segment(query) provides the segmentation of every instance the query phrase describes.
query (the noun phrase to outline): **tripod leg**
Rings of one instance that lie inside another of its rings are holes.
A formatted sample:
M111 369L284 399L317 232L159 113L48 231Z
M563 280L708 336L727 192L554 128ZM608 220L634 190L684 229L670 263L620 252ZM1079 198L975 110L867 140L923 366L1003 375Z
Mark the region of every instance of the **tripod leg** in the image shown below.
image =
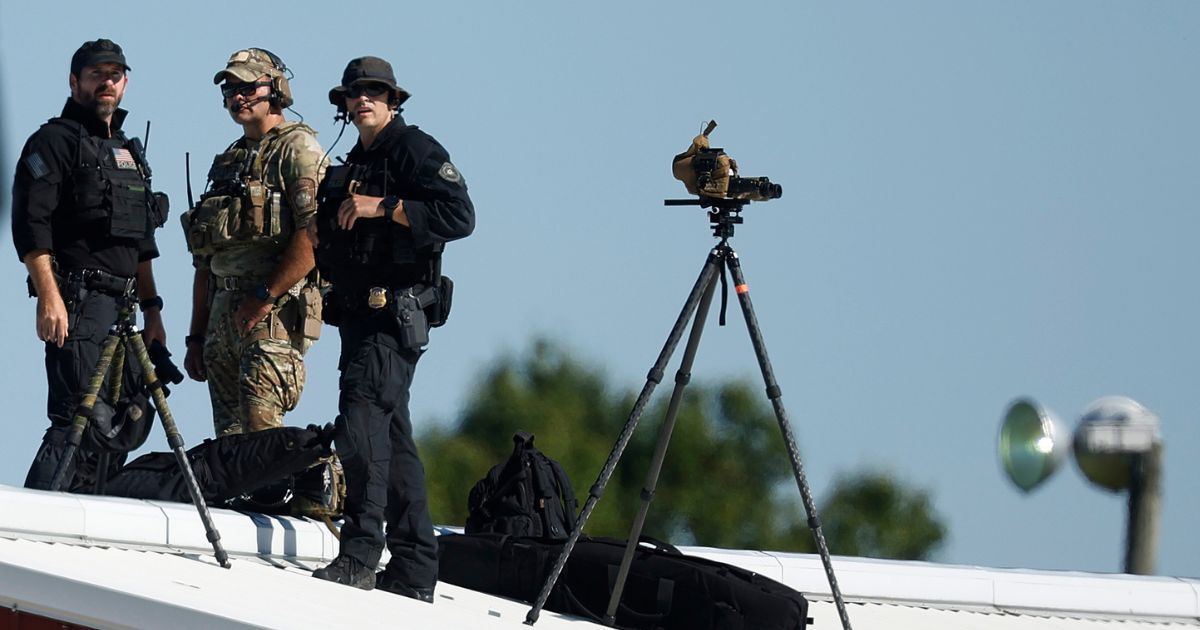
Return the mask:
M121 343L116 346L109 370L115 376L109 380L109 401L120 401L125 366L126 350L126 344ZM94 493L101 496L105 494L107 478L111 455L107 452L100 453L94 489Z
M77 408L70 431L67 436L63 457L59 462L50 485L50 490L55 491L60 490L73 460L83 433L90 418L105 377L109 372L121 337L114 331L107 336L85 393Z
M676 377L674 387L641 495L641 503L629 535L627 544L603 621L606 625L614 626L616 613L649 508L655 492L657 483L676 421L684 390L690 380L692 366L715 291L715 277L706 288L700 302Z
M815 505L781 396L781 391L776 381L759 325L750 298L749 291L736 253L726 245L725 262L729 269L766 387L766 393L771 402L789 454L794 474L808 518L808 522L818 549L844 630L851 630L850 622L833 569L829 553Z
M152 396L167 438L168 444L174 453L181 470L184 474L187 487L205 529L207 538L212 546L218 563L225 568L231 568L228 556L220 541L220 535L213 522L192 468L184 450L184 443L166 401L161 382L157 376L141 336L135 331L129 337L129 341L144 372L147 388Z
M645 406L658 383L662 380L665 368L700 300L702 292L713 283L720 269L720 259L715 249L709 256L680 313L656 362L648 374L646 382L634 405L629 417L596 482L589 490L589 494L575 527L571 532L533 606L527 614L525 624L530 625L535 624L547 599L583 529L611 476L638 423Z
M126 344L118 344L114 351L111 368L110 369L115 378L110 378L109 396L108 400L117 401L121 399L122 382L125 368L126 348Z

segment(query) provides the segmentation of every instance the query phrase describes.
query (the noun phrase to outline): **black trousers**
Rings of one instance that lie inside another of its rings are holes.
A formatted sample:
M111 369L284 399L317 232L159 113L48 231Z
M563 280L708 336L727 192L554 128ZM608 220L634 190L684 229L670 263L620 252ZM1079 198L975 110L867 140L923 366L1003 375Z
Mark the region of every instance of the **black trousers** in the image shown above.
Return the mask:
M409 390L421 351L401 347L396 319L385 310L371 313L347 313L339 325L341 339L339 416L336 446L346 476L347 494L341 538L341 554L356 558L369 567L377 567L385 544L390 552L389 575L414 588L433 587L437 578L437 544L429 511L424 470L416 449L408 407Z
M64 296L68 301L68 337L61 349L48 341L45 345L45 365L48 386L47 413L50 423L26 477L25 488L48 489L66 448L65 442L76 410L97 364L104 340L117 318L117 298L99 291L85 291L76 296ZM92 492L100 473L106 479L122 466L127 454L123 451L108 452L106 471L99 473L98 468L103 464L105 449L100 448L94 439L84 439L77 450L62 489L73 492ZM126 356L122 388L124 392L134 391L142 386L141 372L133 355ZM118 406L108 399L108 378L101 390L101 399L111 408Z

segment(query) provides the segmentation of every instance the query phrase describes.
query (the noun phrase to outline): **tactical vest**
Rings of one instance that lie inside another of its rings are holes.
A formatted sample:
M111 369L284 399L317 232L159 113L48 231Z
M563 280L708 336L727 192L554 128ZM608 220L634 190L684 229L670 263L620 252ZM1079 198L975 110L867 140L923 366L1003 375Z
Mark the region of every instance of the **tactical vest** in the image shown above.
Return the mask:
M291 206L276 184L267 184L264 167L282 148L282 139L288 134L296 132L316 133L304 124L296 123L248 149L237 142L215 157L208 174L209 188L196 206L181 217L190 252L199 255L209 255L228 247L253 243L283 247L294 231L294 218Z
M383 217L357 220L351 230L341 229L337 224L337 208L351 193L380 197L392 194L412 198L402 184L389 186L387 179L387 164L349 164L329 167L318 191L317 227L319 243L316 252L316 262L321 274L335 285L359 286L369 282L396 286L429 280L427 269L431 252L417 251L409 229Z
M55 118L48 124L62 124L78 132L79 136L78 156L70 175L74 199L73 210L79 222L100 225L102 234L114 237L138 239L149 238L165 221L165 203L160 204L155 198L146 175L148 166L138 161L142 157L119 130L112 138L98 138L89 134L81 123L67 119Z

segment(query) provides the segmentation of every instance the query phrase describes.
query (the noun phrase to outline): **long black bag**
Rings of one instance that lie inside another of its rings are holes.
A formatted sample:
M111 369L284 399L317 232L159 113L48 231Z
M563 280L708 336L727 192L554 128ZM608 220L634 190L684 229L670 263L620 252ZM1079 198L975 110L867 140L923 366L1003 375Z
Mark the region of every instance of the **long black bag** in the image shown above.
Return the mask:
M284 427L205 440L186 452L205 502L217 504L237 498L305 470L330 453L333 430L331 425L323 428L311 424L308 428ZM132 460L110 478L106 485L106 495L185 502L191 501L184 476L172 452L151 452Z
M615 620L618 628L654 630L803 630L808 624L808 603L802 594L784 585L747 570L711 560L683 555L672 546L655 542L652 547L638 545ZM439 536L439 579L462 587L533 603L539 593L562 548L563 542L487 533ZM603 619L624 551L626 542L614 539L580 537L544 608L599 621Z

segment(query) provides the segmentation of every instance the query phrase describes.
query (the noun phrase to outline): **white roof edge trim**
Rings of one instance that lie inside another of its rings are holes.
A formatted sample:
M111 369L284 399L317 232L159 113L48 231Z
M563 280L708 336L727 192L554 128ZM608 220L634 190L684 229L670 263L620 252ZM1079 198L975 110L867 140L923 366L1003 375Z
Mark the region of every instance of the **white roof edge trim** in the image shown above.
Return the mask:
M952 610L1007 611L1058 617L1146 618L1200 621L1200 580L1169 577L1010 569L834 556L831 563L846 602L883 603ZM0 537L87 545L213 555L200 519L193 504L148 501L115 497L95 497L0 486ZM293 565L326 561L337 555L337 541L322 523L299 518L259 515L209 508L225 549L232 557L251 556ZM823 564L816 555L783 552L732 550L704 547L679 547L685 553L734 565L780 582L818 601L831 595ZM444 534L457 529L440 527L435 530Z

